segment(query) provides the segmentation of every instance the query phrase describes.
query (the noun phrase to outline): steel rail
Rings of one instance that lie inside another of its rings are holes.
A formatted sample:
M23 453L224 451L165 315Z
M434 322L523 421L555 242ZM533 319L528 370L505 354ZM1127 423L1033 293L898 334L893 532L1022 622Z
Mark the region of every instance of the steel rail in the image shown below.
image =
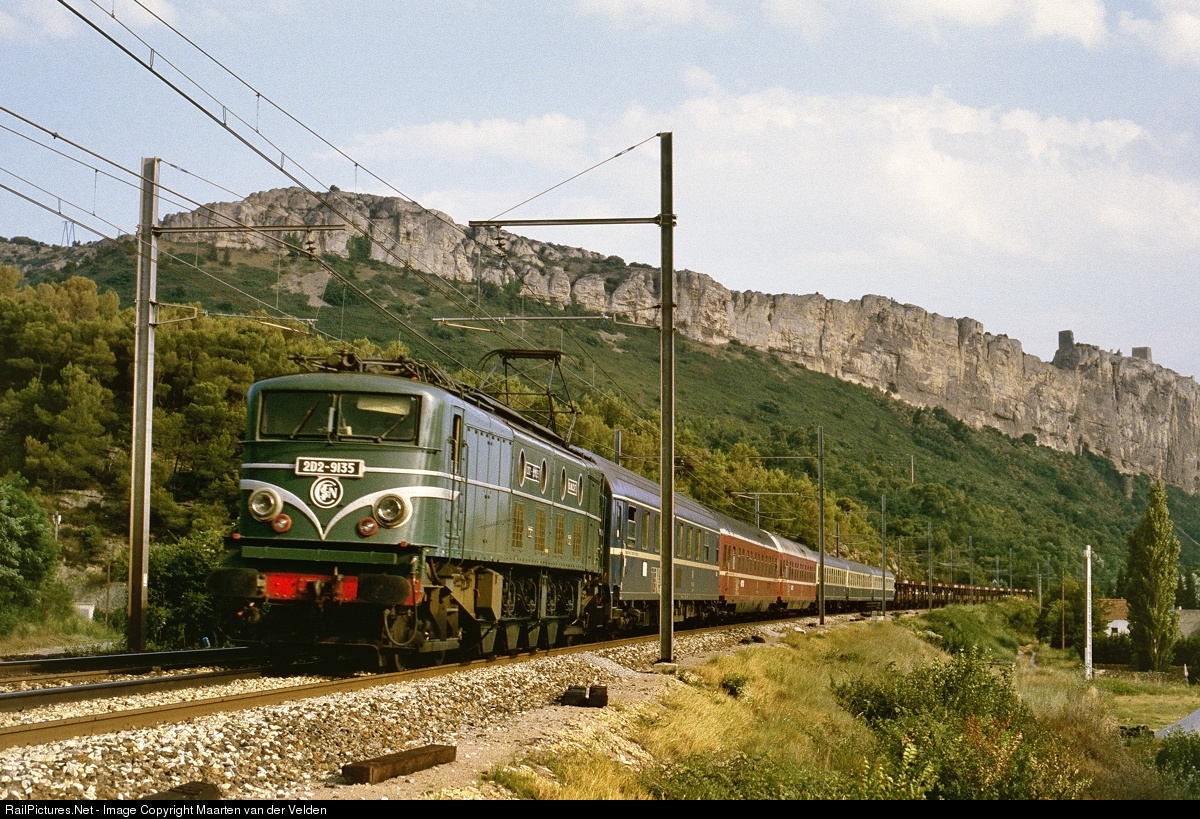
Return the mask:
M229 695L108 713L0 728L0 749L48 743L92 735L144 728L219 713L276 705L297 700L443 676L474 668L500 666L539 659L615 648L656 640L654 636L646 635L599 643L584 643L576 645L416 669L310 683L264 691ZM690 633L702 633L718 629L700 629ZM727 628L745 627L741 624Z
M47 657L4 661L0 662L0 683L7 677L38 673L51 674L65 674L96 671L117 673L162 668L174 668L204 666L216 666L238 662L253 663L260 659L250 649L242 647L170 651L93 655L70 657Z
M178 690L262 677L265 669L225 670L134 679L75 684L5 692L0 693L0 712L11 712L41 706L119 697L161 691Z

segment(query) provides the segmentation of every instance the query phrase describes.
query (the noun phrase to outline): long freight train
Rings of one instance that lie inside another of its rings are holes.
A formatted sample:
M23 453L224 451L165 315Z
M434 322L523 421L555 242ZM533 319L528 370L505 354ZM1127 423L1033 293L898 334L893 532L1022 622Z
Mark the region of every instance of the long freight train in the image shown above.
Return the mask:
M386 665L403 668L420 656L439 658L448 652L470 656L550 646L659 625L660 611L659 485L574 445L495 400L414 361L364 360L347 354L315 364L319 370L256 382L248 394L239 522L230 540L231 560L209 577L209 587L223 607L223 629L235 641L269 645L369 649ZM678 622L717 622L739 616L763 616L816 609L819 557L808 547L676 497L673 619ZM895 598L894 578L877 567L825 556L826 610L868 609Z

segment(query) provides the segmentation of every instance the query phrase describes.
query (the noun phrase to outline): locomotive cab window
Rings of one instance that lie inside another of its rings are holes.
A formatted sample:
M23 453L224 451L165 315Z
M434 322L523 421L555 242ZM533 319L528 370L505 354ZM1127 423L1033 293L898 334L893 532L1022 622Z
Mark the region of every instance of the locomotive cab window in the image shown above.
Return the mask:
M415 442L420 399L416 396L383 394L286 391L263 392L259 422L259 436L264 439L314 439L349 438L396 442Z

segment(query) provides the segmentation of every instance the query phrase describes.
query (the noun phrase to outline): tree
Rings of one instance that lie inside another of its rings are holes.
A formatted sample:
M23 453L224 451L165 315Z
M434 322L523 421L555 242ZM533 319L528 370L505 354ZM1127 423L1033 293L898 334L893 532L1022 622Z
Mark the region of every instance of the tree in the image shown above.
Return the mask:
M0 633L8 634L19 620L30 617L42 607L45 585L53 581L58 553L47 514L25 490L25 481L15 474L0 478Z
M1165 671L1171 663L1173 648L1178 636L1178 618L1174 604L1181 544L1173 534L1164 484L1160 481L1150 487L1148 506L1142 521L1129 536L1129 552L1127 586L1130 637L1132 642L1134 666L1144 670Z

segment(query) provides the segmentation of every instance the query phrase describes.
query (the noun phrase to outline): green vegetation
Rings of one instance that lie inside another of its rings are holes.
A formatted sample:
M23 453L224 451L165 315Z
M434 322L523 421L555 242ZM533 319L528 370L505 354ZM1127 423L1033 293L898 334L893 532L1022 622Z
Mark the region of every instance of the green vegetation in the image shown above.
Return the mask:
M20 612L32 609L62 614L70 610L70 601L59 593L53 582L57 559L57 549L45 514L25 490L25 482L20 477L10 476L0 480L0 633L12 631L20 620Z
M1148 507L1142 521L1129 537L1128 575L1126 592L1129 608L1129 631L1135 667L1146 670L1164 671L1173 659L1172 651L1178 635L1178 616L1175 609L1176 588L1178 584L1180 544L1174 534L1167 505L1165 489L1161 483L1151 485Z
M1108 460L1094 453L1064 454L987 430L975 431L938 409L917 409L735 343L716 348L680 339L677 345L677 485L684 494L745 521L756 518L748 493L759 493L761 525L814 546L817 540L816 428L825 432L826 549L872 563L879 561L880 500L887 496L889 566L903 576L943 580L1045 588L1047 601L1060 583L1078 588L1083 544L1093 545L1099 597L1118 593L1126 562L1127 540L1149 498L1150 480L1119 475ZM485 334L433 322L431 318L472 314L581 315L576 306L560 310L524 299L514 284L451 285L409 267L394 268L365 256L360 242L351 258L322 259L355 287L341 283L301 252L270 253L164 244L159 273L159 299L201 308L200 318L161 326L157 335L151 538L169 544L191 535L224 535L234 516L244 393L253 380L296 370L289 355L323 353L351 346L366 355L403 351L478 383L484 353L499 346L565 349L571 398L584 410L574 428L573 442L611 456L615 429L623 431L623 461L653 478L659 465L656 416L658 333L652 328L602 322L510 321ZM131 393L133 241L125 239L67 248L40 247L20 259L21 271L0 265L0 472L22 475L45 513L61 512L60 553L68 566L80 569L121 549L126 536ZM1181 589L1200 562L1200 499L1167 487L1167 502L1185 540ZM573 272L600 274L611 284L639 267L610 256L566 260ZM1073 597L1067 600L1067 645L1081 646L1083 617L1073 615ZM238 317L264 313L265 303L311 323ZM1062 635L1062 615L1046 615L1045 636ZM163 305L164 318L186 318L186 311ZM228 256L228 270L212 269L220 256Z
M1008 600L1002 604L948 608L926 616L786 636L783 645L748 648L678 675L687 684L673 689L660 708L632 706L616 720L622 739L590 744L574 737L567 752L555 746L490 772L488 777L521 797L537 799L1124 799L1195 798L1197 758L1193 740L1122 737L1114 714L1132 694L1118 682L1083 681L1078 655L1033 644L1034 610L1031 604ZM948 654L940 648L967 634L986 636L990 650L976 645ZM1144 680L1134 686L1139 691L1170 692L1182 683ZM1200 694L1191 694L1191 702L1176 701L1176 716L1162 715L1168 724L1200 705ZM607 747L620 747L624 763L617 761ZM1022 645L1019 657L1004 646Z
M1176 784L1178 798L1200 799L1200 734L1188 732L1172 732L1166 736L1160 749L1155 756L1155 764L1161 773Z
M834 689L841 705L864 720L875 735L890 777L909 781L913 796L937 799L1050 799L1077 798L1086 783L1077 778L1066 757L1065 750L1053 735L1039 726L1031 711L1018 698L1008 667L994 673L981 652L971 649L954 655L951 659L880 680L856 678Z

